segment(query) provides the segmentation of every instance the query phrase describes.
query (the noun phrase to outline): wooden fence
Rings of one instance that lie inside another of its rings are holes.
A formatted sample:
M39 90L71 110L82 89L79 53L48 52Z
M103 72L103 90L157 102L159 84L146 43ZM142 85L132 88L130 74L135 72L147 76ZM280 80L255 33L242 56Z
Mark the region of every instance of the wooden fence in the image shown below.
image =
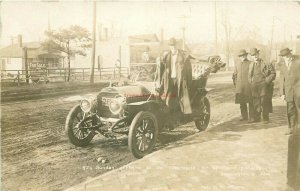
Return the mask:
M32 83L36 83L44 81L44 82L48 82L67 81L68 77L68 68L58 68L56 69L31 70L28 70L28 75L26 75L26 70L1 70L1 82L11 82L19 84L26 82ZM126 67L117 68L111 67L106 68L100 68L102 69L94 68L94 81L103 80L108 80L112 78L116 78L120 76L129 76L129 69ZM70 68L70 77L69 81L90 81L90 68Z

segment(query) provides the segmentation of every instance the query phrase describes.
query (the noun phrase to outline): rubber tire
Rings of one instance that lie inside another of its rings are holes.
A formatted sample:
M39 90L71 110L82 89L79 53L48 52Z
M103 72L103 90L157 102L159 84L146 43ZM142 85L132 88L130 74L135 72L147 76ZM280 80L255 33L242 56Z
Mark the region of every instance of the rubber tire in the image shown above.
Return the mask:
M209 124L210 118L210 111L211 113L210 107L210 103L207 97L202 98L204 99L203 101L206 106L207 109L209 114L205 121L204 125L199 124L197 121L194 121L196 126L199 131L203 131L206 130Z
M150 112L146 111L140 111L134 118L130 126L128 138L128 143L129 149L133 155L135 157L139 159L152 152L155 146L157 140L158 134L158 123L155 115ZM139 124L144 118L151 118L152 121L154 126L154 140L153 142L146 151L147 152L140 152L136 146L135 141L136 143L135 131L136 131Z
M80 105L75 105L70 111L66 119L65 127L65 131L68 138L71 143L76 146L83 147L88 145L91 141L95 135L95 132L92 131L87 137L83 139L79 139L74 135L73 130L73 121L74 119L77 115L79 111L81 111Z

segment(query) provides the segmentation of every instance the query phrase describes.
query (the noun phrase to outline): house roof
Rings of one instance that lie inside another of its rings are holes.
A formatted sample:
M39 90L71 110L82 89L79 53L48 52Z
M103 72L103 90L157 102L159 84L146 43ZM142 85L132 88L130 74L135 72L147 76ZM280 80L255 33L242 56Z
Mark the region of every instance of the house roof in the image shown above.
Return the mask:
M141 42L159 42L159 40L156 34L144 34L140 35L133 35L128 37L130 43Z
M61 57L61 54L56 52L54 53L50 53L42 48L42 46L40 42L29 42L25 43L22 43L23 47L27 47L27 57L30 58L44 57L51 58ZM0 49L0 57L5 58L21 58L23 55L23 48L18 45L20 44L13 44Z

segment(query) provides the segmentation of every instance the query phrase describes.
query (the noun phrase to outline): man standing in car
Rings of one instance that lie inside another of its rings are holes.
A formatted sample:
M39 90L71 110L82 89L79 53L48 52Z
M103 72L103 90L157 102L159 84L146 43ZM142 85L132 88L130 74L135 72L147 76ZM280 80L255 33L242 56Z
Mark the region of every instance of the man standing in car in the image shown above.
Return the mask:
M299 56L293 55L291 50L287 48L280 50L280 56L284 59L279 63L280 75L280 88L279 86L280 93L287 103L287 113L289 126L290 130L290 134L288 142L287 181L288 190L292 191L295 190L300 190L300 164L299 160L300 146L300 127L299 123L300 117L300 60Z
M235 101L236 104L240 104L241 117L240 121L246 121L251 119L252 117L253 111L253 107L251 97L251 92L250 85L248 81L248 75L250 62L247 58L248 53L243 49L241 49L238 55L240 59L240 62L237 62L235 66L233 75L232 77L235 88L235 94L236 92ZM248 108L247 106L248 103Z
M170 50L163 55L161 61L160 72L161 76L159 89L162 94L163 101L164 99L169 110L170 115L169 120L170 129L173 129L175 124L178 119L179 113L181 112L185 114L189 114L192 113L191 105L190 101L189 92L192 81L192 69L191 64L189 59L190 57L185 51L177 49L177 42L175 38L171 38L168 43Z

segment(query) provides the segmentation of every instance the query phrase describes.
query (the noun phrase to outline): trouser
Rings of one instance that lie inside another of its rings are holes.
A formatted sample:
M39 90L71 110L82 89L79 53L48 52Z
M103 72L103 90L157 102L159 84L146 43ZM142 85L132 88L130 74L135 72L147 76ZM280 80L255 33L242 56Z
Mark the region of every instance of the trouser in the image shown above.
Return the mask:
M289 128L291 128L292 131L294 131L294 129L298 128L298 123L300 119L300 105L299 100L295 100L293 101L287 102L287 112Z
M299 159L300 143L300 138L299 131L297 134L296 132L300 130L298 129L297 131L293 131L295 132L291 135L290 136L288 140L288 152L287 171L287 184L289 185L296 190L300 191L300 163Z
M249 103L243 102L244 103L240 103L240 107L241 115L243 119L253 118L253 105L252 101L249 101ZM249 108L249 112L248 110Z
M170 87L168 92L166 96L166 104L168 109L167 114L168 112L168 120L167 120L169 124L173 124L177 122L178 121L180 112L181 112L179 102L178 95L178 88L177 84L176 79L170 79Z
M269 120L269 112L265 103L264 103L266 98L264 97L266 96L263 96L259 97L253 97L254 116L254 119L259 120L260 120L261 116L261 112L263 115L263 119L265 120Z
M287 113L289 125L292 131L292 133L289 138L288 143L288 152L287 171L287 184L288 184L296 190L300 190L300 160L299 156L300 148L300 126L299 122L300 118L300 98L294 98L294 100L290 102L287 102Z

